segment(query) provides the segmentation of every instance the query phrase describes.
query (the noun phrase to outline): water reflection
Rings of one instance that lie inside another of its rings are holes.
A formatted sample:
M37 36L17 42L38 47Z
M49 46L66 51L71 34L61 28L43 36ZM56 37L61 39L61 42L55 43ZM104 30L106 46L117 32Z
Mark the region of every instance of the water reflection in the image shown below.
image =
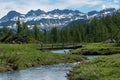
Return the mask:
M99 57L101 55L87 55L86 57L90 60L91 59Z
M54 50L50 51L53 53L64 54L65 54L69 53L71 50L72 49L64 49L60 50Z
M30 68L30 69L16 71L10 72L0 73L0 80L67 80L66 75L67 72L72 69L72 64L60 64L56 65L52 65L39 67Z

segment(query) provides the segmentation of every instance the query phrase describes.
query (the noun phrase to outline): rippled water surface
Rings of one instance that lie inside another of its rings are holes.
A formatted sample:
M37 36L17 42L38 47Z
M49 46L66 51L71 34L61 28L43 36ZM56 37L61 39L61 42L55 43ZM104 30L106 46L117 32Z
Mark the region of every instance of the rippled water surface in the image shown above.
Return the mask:
M52 65L37 67L35 67L23 70L14 71L10 72L6 72L0 73L0 80L67 80L67 76L66 78L68 72L71 70L72 70L73 64L55 64L57 65ZM55 50L51 52L56 53L64 54L69 52L68 48L67 50ZM89 60L90 59L97 57L98 56L87 56Z
M65 54L69 53L71 49L63 49L61 50L53 50L50 52L61 54Z
M67 72L72 69L72 64L60 64L56 65L52 65L39 67L30 68L30 69L16 71L10 72L0 73L0 80L67 80L66 75Z

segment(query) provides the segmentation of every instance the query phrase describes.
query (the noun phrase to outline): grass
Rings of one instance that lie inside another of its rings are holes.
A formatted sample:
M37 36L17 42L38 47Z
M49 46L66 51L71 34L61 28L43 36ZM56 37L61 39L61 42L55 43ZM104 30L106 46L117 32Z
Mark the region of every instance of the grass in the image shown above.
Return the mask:
M115 43L86 43L81 45L83 45L83 47L72 51L71 53L73 54L77 54L90 55L108 55L113 54L120 53L120 46Z
M117 55L105 56L96 58L90 61L86 61L80 64L75 67L74 67L73 71L71 71L68 75L69 80L120 80L120 54L115 54Z
M83 56L74 55L68 54L52 54L51 52L47 51L41 51L39 50L41 45L37 44L0 44L0 71L5 71L14 70L23 69L35 66L38 66L52 64L65 63L72 62L81 61L85 59Z

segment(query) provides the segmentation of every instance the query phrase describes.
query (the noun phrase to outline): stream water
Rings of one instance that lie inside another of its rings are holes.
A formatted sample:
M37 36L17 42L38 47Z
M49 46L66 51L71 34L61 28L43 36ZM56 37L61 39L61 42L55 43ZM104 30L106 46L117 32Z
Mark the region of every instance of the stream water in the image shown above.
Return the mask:
M62 49L60 50L54 50L50 51L53 53L64 54L65 54L69 53L71 49Z
M7 72L0 73L0 80L67 80L66 74L72 69L73 65L74 64L55 64L57 65L52 65L37 67L35 67L23 70L19 70L15 71ZM68 50L60 50L56 51L52 51L55 53L67 53L70 51ZM93 56L88 56L89 59L91 59L95 57L96 56L91 57Z
M72 69L72 64L59 64L55 65L51 65L39 67L35 67L24 70L21 70L9 72L0 73L0 80L67 80L66 75L67 72Z

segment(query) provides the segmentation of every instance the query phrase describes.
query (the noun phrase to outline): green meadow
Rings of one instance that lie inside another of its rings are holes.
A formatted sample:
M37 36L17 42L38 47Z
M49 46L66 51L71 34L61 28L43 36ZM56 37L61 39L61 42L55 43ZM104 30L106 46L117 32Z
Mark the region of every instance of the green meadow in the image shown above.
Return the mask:
M87 60L82 62L78 65L74 67L72 71L69 72L68 77L69 80L119 80L120 78L120 53L119 55L120 51L120 45L116 43L84 43L82 48L77 49L72 51L71 53L73 54L86 55L99 55L100 57L92 59L93 60Z
M0 71L5 71L23 69L36 66L46 65L53 64L66 63L70 63L84 60L86 58L80 55L66 54L54 54L49 51L40 51L40 46L42 45L36 44L0 44Z
M114 54L116 55L103 56L93 59L89 61L82 62L82 63L74 67L74 68L68 75L68 79L71 80L119 80L120 78L120 54Z
M82 46L82 48L78 48L78 49L72 51L71 53L74 54L87 55L109 55L113 54L120 53L120 45L116 43L104 43L100 42L102 43L82 43L83 48Z

